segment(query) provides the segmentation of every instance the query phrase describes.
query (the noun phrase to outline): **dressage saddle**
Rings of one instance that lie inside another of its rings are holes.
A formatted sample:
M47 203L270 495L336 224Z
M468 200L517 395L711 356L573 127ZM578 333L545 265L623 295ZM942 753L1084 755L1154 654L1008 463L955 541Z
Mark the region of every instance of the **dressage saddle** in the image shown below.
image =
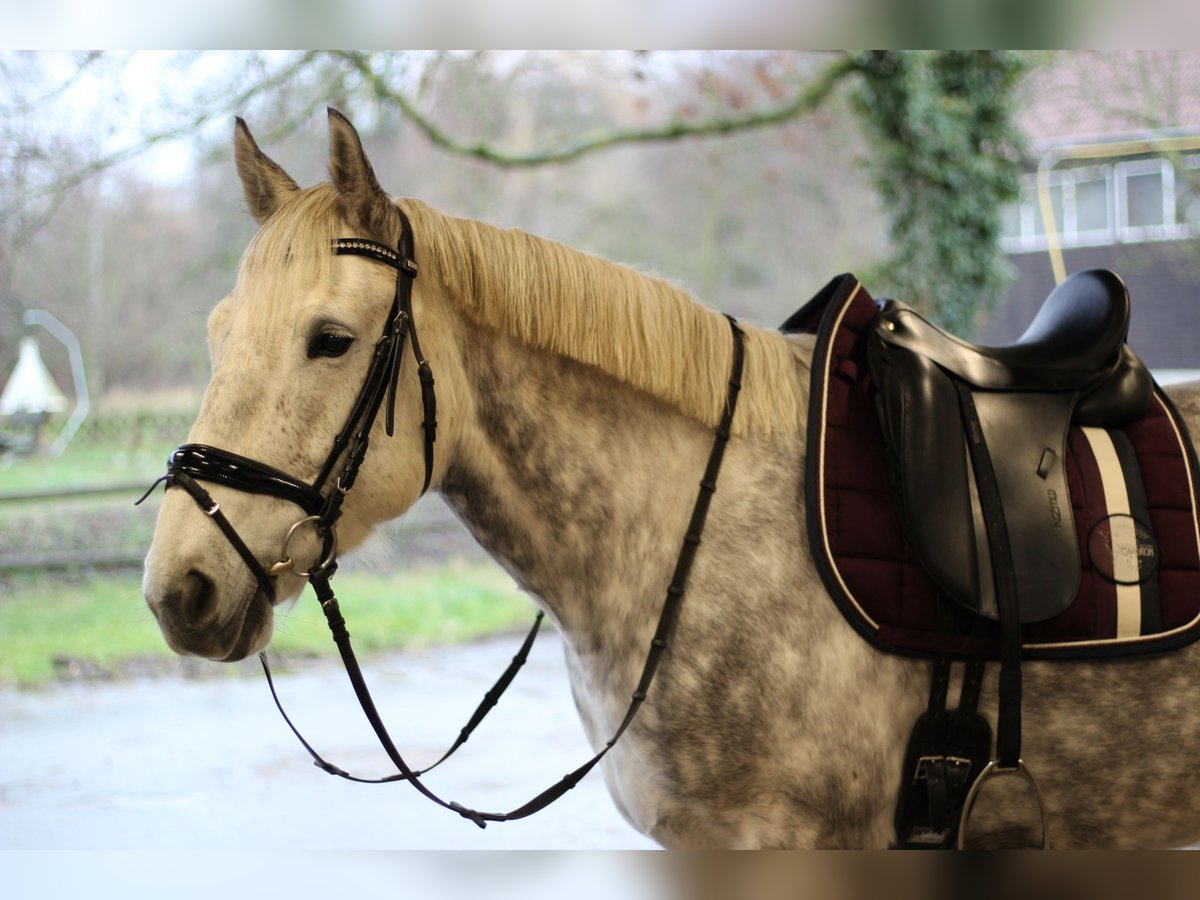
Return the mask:
M1080 584L1080 557L1067 483L1066 444L1070 426L1119 427L1142 417L1151 403L1153 382L1145 366L1126 345L1131 303L1124 283L1112 272L1091 269L1071 276L1048 296L1031 325L1015 343L997 347L976 346L942 331L909 306L888 300L870 327L867 356L877 389L875 400L899 502L901 521L917 557L946 596L969 610L995 620L1003 616L997 594L1009 580L1018 623L1040 622L1059 614L1073 602Z
M1145 416L1153 397L1153 382L1145 367L1125 344L1131 310L1126 287L1115 274L1097 269L1073 275L1049 295L1026 332L1013 345L981 347L949 335L903 304L887 301L867 333L867 359L876 386L875 403L900 507L900 520L914 552L943 595L972 612L999 622L1001 651L999 711L995 758L980 770L990 748L991 727L975 710L983 663L970 661L958 710L944 710L948 661L935 663L929 708L915 724L904 767L914 769L896 812L900 846L945 845L955 836L961 846L979 787L990 775L1021 775L1038 795L1044 847L1049 844L1049 831L1039 787L1021 757L1021 626L1055 618L1074 603L1081 581L1080 555L1068 484L1067 445L1070 427L1119 427Z
M938 329L915 310L895 301L877 302L853 275L839 275L782 326L784 334L814 333L805 504L813 560L834 603L859 634L881 650L932 660L929 702L914 726L903 762L895 823L898 847L962 847L970 812L983 782L1007 774L1024 779L1040 799L1044 846L1049 835L1039 787L1021 757L1022 659L1094 659L1170 650L1200 639L1200 467L1179 412L1125 343L1130 317L1129 293L1117 275L1099 270L1074 274L1047 297L1030 327L1012 345L976 346ZM978 708L986 664L999 660L996 733ZM947 703L952 661L965 662L957 708Z

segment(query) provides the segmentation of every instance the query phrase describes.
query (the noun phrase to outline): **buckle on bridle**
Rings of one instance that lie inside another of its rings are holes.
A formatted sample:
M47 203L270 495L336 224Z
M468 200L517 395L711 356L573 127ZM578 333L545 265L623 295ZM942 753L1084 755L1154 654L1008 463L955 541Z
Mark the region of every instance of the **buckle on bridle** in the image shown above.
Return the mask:
M337 536L335 527L322 524L322 517L318 515L310 515L298 521L291 526L284 539L281 554L282 559L271 565L268 570L268 575L273 576L290 570L302 578L308 578L325 572L334 564L337 548ZM300 571L295 568L295 563L289 552L290 541L301 526L312 523L321 538L323 548L327 548L323 559L314 567L308 571Z

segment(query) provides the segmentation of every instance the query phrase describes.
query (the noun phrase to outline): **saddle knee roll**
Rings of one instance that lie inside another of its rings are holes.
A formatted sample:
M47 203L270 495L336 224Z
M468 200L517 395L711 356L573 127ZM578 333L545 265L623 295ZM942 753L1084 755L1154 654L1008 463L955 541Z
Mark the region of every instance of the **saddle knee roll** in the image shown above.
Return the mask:
M872 363L877 386L876 402L878 416L884 433L893 482L899 506L901 524L917 558L942 591L957 602L975 611L981 610L980 570L974 525L972 476L967 458L957 396L953 384L930 359L907 351L891 349Z

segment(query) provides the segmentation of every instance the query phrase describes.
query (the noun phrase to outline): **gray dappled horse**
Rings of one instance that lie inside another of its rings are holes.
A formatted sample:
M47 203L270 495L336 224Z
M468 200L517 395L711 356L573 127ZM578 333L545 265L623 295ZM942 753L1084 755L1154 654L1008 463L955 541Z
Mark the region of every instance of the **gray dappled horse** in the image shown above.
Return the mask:
M411 301L425 353L437 371L439 424L431 482L485 547L548 612L564 636L573 693L588 737L598 747L615 729L638 677L722 409L732 353L727 322L665 282L526 234L447 217L415 200L402 200L420 266ZM617 807L634 826L668 847L884 847L889 843L905 741L927 698L930 663L879 652L854 632L828 597L814 566L804 526L805 423L812 340L746 327L745 389L678 628L643 710L603 765ZM213 374L189 440L214 445L308 479L316 473L355 398L393 295L396 273L364 259L329 252L336 237L362 237L396 247L402 218L378 184L352 126L331 113L330 182L304 190L260 151L240 122L235 137L238 170L251 212L262 226L245 255L233 289L208 320ZM1200 840L1200 791L1192 789L1200 728L1200 644L1167 655L1099 663L1026 663L1025 754L1037 770L1056 847L1178 846ZM244 562L179 489L164 499L145 569L144 593L172 649L217 660L239 660L269 644L273 606ZM372 447L337 527L343 549L362 543L375 525L403 514L422 492L421 396L411 355L399 374L394 437L377 422ZM255 557L272 561L297 514L287 501L212 485L212 493ZM978 802L972 837L989 845L1036 841L1037 813L1021 790L997 784ZM1200 433L1200 382L1171 392L1194 433ZM288 570L272 573L277 602L298 596L305 581ZM300 531L289 546L297 560L321 555L315 536ZM982 712L995 716L994 667L989 667Z

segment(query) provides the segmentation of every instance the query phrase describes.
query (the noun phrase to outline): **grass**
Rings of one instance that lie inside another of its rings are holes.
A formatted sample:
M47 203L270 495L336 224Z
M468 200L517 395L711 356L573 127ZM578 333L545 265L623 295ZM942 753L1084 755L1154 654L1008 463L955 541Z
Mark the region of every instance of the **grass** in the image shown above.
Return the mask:
M0 684L36 686L75 670L116 677L148 660L166 663L173 658L142 599L139 577L129 575L90 576L70 582L39 576L10 577L0 588ZM534 607L503 571L491 563L454 563L387 577L347 571L333 581L357 651L367 652L463 641L518 628L531 621ZM323 617L309 588L290 609L277 610L275 636L271 647L281 658L337 655ZM222 667L208 663L216 673Z
M138 442L133 449L113 443L98 443L76 438L58 458L38 455L14 458L0 458L0 494L39 490L48 490L132 482L149 484L165 470L167 457L175 445L164 442Z

